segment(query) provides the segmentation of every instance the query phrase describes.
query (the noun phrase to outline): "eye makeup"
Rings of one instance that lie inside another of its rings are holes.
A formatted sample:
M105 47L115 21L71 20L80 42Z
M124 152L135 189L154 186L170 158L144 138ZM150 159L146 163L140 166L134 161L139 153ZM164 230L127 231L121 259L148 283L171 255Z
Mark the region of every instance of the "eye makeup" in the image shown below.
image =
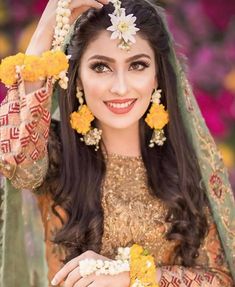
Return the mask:
M108 63L98 60L100 61L93 62L93 63L89 65L89 68L93 70L98 73L106 72L107 70L103 69L105 68L111 71L113 71L112 70L108 64ZM150 63L146 61L142 60L137 60L139 61L135 61L131 63L130 62L130 66L131 70L142 71L150 66ZM142 68L137 68L137 67L141 67Z

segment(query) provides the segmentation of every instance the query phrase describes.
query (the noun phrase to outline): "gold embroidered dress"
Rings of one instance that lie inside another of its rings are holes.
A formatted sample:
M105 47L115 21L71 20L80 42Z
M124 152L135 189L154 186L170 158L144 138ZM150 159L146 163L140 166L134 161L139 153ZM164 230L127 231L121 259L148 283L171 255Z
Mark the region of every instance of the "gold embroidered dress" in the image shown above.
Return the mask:
M161 265L162 275L160 286L199 286L232 286L232 280L226 265L215 225L209 212L208 217L210 225L209 232L200 249L200 255L194 268L185 268L181 266L173 265L172 260L177 242L165 240L165 235L169 227L165 220L167 208L163 202L151 195L147 185L146 172L141 157L124 157L110 154L106 159L107 167L107 173L103 185L103 192L102 203L104 211L104 232L102 240L102 254L113 258L117 247L129 245L135 242L147 247L154 256L156 264ZM17 84L13 86L0 106L1 130L1 146L4 156L0 160L1 172L11 180L12 184L18 188L26 188L31 189L38 186L47 173L47 145L50 122L50 100L52 88L50 78L43 88L28 95L25 94L23 83L20 78ZM42 216L45 232L49 278L51 279L61 266L60 260L63 259L64 253L59 247L52 244L50 240L56 231L60 227L60 223L51 210L51 203L50 194L42 194L37 197ZM63 210L58 210L64 217ZM13 276L14 280L18 280L17 276Z
M209 232L205 240L200 249L200 255L195 268L184 268L173 264L174 250L178 242L174 241L168 241L165 237L170 225L164 221L167 213L167 206L160 200L150 194L147 184L147 177L145 168L141 157L131 157L112 154L106 157L107 173L103 184L103 188L102 204L104 212L104 231L102 239L102 245L101 254L114 259L118 246L130 246L135 242L147 248L154 257L156 264L162 268L162 276L160 286L182 286L186 281L189 286L231 286L232 282L230 277L229 272L220 243L215 225L209 213L208 218L210 227ZM62 265L60 262L64 255L63 250L57 246L54 246L50 241L56 230L55 229L61 227L58 218L51 212L50 207L51 201L42 194L40 201L40 208L43 212L43 220L46 231L46 235L47 255L49 267L49 279L52 279L53 276ZM65 215L61 209L56 210L63 216Z

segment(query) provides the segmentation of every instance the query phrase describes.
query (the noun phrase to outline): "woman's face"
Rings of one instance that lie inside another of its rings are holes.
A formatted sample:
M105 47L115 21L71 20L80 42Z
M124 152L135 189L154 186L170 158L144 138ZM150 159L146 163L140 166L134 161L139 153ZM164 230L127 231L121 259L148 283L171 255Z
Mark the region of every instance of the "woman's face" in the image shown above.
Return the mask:
M85 98L88 106L97 120L100 128L107 126L116 129L124 129L136 125L148 108L153 90L157 87L156 76L156 70L154 53L148 42L136 34L136 43L133 44L129 52L124 51L117 47L119 41L110 39L111 34L107 31L102 31L96 40L90 43L82 56L79 75L80 75L80 88L84 90Z

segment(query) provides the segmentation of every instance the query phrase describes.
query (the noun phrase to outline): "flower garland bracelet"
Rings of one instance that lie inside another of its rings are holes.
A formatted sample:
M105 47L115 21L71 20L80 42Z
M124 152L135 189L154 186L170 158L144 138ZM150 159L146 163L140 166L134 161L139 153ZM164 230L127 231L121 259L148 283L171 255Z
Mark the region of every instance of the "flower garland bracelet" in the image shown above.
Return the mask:
M17 80L18 73L20 74L23 80L32 82L34 81L43 80L47 77L53 77L58 79L63 78L63 76L66 72L68 68L68 59L62 51L47 51L42 54L42 56L26 55L22 53L19 53L13 56L9 56L2 60L0 67L0 78L3 83L7 86L13 85Z
M79 271L81 276L84 277L94 273L98 275L115 275L126 271L130 272L130 287L156 287L160 286L156 282L156 269L153 257L144 249L140 246L135 243L132 247L120 248L118 250L118 255L116 256L116 260L104 261L103 260L87 259L81 260L79 263Z
M68 33L70 29L69 18L71 14L69 7L71 0L58 0L58 6L56 12L56 24L54 32L54 36L52 44L52 50L44 52L42 56L28 55L21 53L15 54L17 55L7 57L1 61L0 68L0 81L8 87L12 85L17 81L19 74L23 80L32 82L40 80L43 80L48 77L52 77L54 82L59 80L59 84L63 89L67 89L68 83L67 71L68 69L68 61L70 57L65 55L61 48L65 38Z

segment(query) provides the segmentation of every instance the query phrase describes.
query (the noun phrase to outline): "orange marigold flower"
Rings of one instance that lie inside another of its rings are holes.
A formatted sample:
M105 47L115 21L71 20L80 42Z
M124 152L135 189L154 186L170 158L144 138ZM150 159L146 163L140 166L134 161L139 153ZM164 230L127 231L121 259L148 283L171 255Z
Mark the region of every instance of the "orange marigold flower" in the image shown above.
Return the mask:
M26 55L24 62L24 67L22 71L22 76L25 81L29 81L33 82L45 77L45 70L44 65L39 56L30 55Z
M13 84L15 83L17 79L16 72L16 66L22 66L24 62L25 55L22 53L15 54L17 55L6 57L6 58L2 60L0 67L0 78L3 83L8 86Z
M73 112L70 116L70 121L72 128L76 130L78 133L85 134L89 131L91 127L91 123L94 119L94 116L86 105L83 105L79 111L75 112Z
M53 76L57 76L63 71L67 71L69 65L68 64L68 60L65 54L61 51L47 51L42 54L42 60L44 64L44 66L46 70L46 76L50 77Z
M133 244L130 249L130 254L131 258L136 258L136 257L138 258L142 253L144 251L143 247L139 246L141 245Z
M225 87L229 90L233 92L235 92L235 69L233 70L226 76L224 81Z
M153 257L147 254L149 253L140 246L136 244L134 244L130 249L130 272L131 284L130 286L137 286L138 284L136 285L136 281L140 283L141 285L145 286L154 287L158 287L158 285L156 282L156 269Z
M164 105L160 104L153 103L147 116L145 120L145 121L151 128L158 129L162 129L169 121L169 115L167 111L165 109Z

